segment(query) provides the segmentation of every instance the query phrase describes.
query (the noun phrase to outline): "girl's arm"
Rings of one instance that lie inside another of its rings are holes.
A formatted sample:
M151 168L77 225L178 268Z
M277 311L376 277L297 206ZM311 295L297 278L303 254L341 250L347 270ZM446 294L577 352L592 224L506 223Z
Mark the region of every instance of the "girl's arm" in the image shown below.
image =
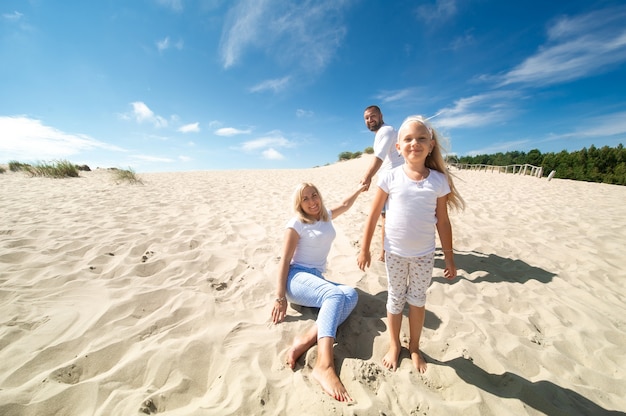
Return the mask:
M437 199L436 213L437 221L436 226L444 255L445 262L444 277L450 279L456 277L457 273L454 261L452 229L450 220L448 215L447 202L447 195Z
M361 243L361 249L357 259L357 262L360 269L364 271L366 267L369 267L371 262L370 246L376 225L388 196L389 195L378 186L376 193L372 202L371 210L365 225L365 229L363 239Z
M275 324L282 322L286 315L287 305L287 301L285 296L286 292L286 287L289 268L292 259L298 242L300 237L292 227L285 230L282 256L279 265L277 288L276 294L271 315L272 317L272 322Z
M359 184L359 187L338 206L332 209L331 208L332 216L333 221L337 217L350 209L356 200L360 193L366 189L366 185L362 184Z

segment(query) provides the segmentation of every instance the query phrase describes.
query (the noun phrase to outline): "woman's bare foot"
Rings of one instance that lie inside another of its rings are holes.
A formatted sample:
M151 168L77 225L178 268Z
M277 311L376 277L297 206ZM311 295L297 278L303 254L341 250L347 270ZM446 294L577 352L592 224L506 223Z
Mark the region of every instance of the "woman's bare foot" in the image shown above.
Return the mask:
M379 255L378 261L383 262L385 262L385 252L383 252L385 251L381 252L380 257Z
M314 339L312 343L311 340L304 337L297 336L294 340L292 345L287 354L287 363L291 369L294 369L297 361L312 345L314 345L315 341Z
M411 358L413 362L413 364L418 371L423 374L426 371L427 367L427 363L419 350L418 350L414 352L411 352Z
M400 346L391 345L388 351L382 359L382 363L385 368L395 371L397 368L398 359L400 352Z
M320 367L316 366L312 371L312 375L326 393L338 401L344 402L349 401L349 402L354 401L347 392L344 386L335 372L334 367Z

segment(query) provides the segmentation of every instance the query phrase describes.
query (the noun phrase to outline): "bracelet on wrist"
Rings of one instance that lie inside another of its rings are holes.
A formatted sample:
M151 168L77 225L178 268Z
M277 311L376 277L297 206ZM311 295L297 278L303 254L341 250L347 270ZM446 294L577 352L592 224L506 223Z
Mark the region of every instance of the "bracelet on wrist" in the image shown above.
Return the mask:
M282 304L286 301L286 297L282 296L284 297L277 297L275 300L275 302L279 302L277 303Z

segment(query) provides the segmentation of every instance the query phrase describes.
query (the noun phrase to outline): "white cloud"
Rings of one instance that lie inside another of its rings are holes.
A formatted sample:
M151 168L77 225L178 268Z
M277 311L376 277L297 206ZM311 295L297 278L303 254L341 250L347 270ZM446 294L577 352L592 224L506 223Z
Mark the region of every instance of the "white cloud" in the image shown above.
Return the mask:
M450 19L457 14L457 7L456 0L436 0L434 4L425 4L418 7L417 14L420 19L427 22L438 22Z
M167 37L162 40L158 41L157 42L157 48L159 51L160 52L169 48L169 42L170 44L169 37Z
M591 119L587 125L587 122L579 132L589 136L610 136L622 134L626 134L626 111L615 113L602 116Z
M251 0L242 0L230 10L226 19L220 43L220 51L224 69L233 66L243 59L244 52L248 49L260 50L279 63L298 66L309 71L323 70L335 54L344 39L346 31L342 15L350 0L312 0L296 2L287 1Z
M626 61L626 28L623 23L626 19L626 7L620 6L613 8L601 10L574 17L564 17L556 21L548 30L548 36L547 43L539 48L536 54L530 57L513 69L500 77L496 77L500 85L506 85L516 83L528 83L538 85L547 85L569 81L582 78L604 72L617 65Z
M197 122L189 124L180 127L178 130L180 132L184 133L195 132L199 132L200 130L199 123Z
M148 122L159 128L163 127L167 127L168 123L167 120L160 116L154 114L146 104L142 102L133 102L132 104L133 110L130 118L132 118L139 123ZM129 118L130 116L124 115L125 118Z
M6 13L2 14L2 17L7 20L15 21L20 20L23 15L23 14L17 11L12 12L14 13Z
M313 111L301 109L297 109L296 112L296 116L299 118L309 118L314 116L314 112Z
M286 157L276 149L281 148L289 148L295 146L292 142L283 137L279 131L269 132L267 136L262 137L242 143L241 147L245 152L254 153L258 152L262 158L270 160L281 160Z
M288 77L284 77L279 79L266 80L250 88L250 92L260 92L268 90L272 90L275 94L276 93L286 88L289 82L290 78Z
M170 163L175 162L175 160L170 158L162 157L147 155L134 155L130 158L145 162L158 163Z
M165 37L164 39L156 42L157 48L159 52L163 52L163 51L168 49L171 47L173 47L179 50L183 50L184 42L181 40L177 41L179 42L173 43L171 42L169 37Z
M510 102L511 98L515 97L516 93L508 91L501 91L476 95L460 99L455 102L453 107L441 109L433 122L438 127L450 128L461 127L477 127L503 121L508 119L512 116L513 111L510 107Z
M626 111L614 113L587 119L580 119L576 130L562 134L553 134L548 137L547 141L576 138L575 139L600 137L604 138L613 136L626 135Z
M456 37L457 38L453 39L449 46L449 50L456 51L461 50L476 43L476 39L474 38L473 34L469 33L465 33L464 35Z
M377 94L375 98L379 101L383 103L388 103L402 101L409 101L418 99L420 97L419 88L413 87L404 89L383 91Z
M504 153L517 149L519 149L526 145L531 140L517 140L519 141L514 141L495 143L483 148L469 151L466 155L472 156L488 154L493 154L501 152Z
M53 127L44 125L40 120L32 119L25 116L16 116L12 117L0 116L0 130L2 134L0 138L0 155L8 160L29 161L46 161L66 158L87 151L98 149L104 149L114 151L125 151L118 147L104 143L83 134L66 133Z
M179 12L183 10L183 0L157 0L157 3L166 7L170 8L175 11Z
M215 131L214 134L220 136L228 137L237 135L246 134L250 134L251 130L250 129L246 130L241 130L233 128L227 127L225 128L221 128Z
M262 156L266 159L273 160L283 160L284 156L279 152L272 148L270 148L262 152Z
M264 148L268 148L272 146L281 147L288 147L292 144L286 139L282 137L265 137L249 141L243 143L242 148L246 151L251 151L258 150Z

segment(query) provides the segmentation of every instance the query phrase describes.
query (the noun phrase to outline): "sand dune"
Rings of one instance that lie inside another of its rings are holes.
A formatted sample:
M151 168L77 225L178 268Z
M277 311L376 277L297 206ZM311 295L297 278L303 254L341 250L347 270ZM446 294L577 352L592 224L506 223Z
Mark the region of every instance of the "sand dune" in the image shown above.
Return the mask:
M339 330L336 349L336 366L355 404L341 404L324 394L310 376L310 363L315 360L315 347L300 361L294 372L284 364L284 355L294 335L309 325L316 311L293 306L285 323L275 326L268 324L284 225L290 215L290 194L298 182L307 180L319 185L328 206L338 202L357 184L371 156L313 169L229 171L141 174L144 185L115 184L107 170L82 172L79 179L32 178L11 171L0 176L0 415L129 415L147 413L167 415L495 415L512 414L527 415L622 414L626 409L626 273L622 267L626 235L626 187L481 172L457 171L457 186L469 205L464 212L451 214L460 277L449 283L442 277L443 257L437 254L434 279L429 292L422 348L430 364L426 374L415 373L405 350L397 373L384 370L380 363L388 343L385 321L386 280L384 264L376 263L364 273L356 267L356 257L373 190L361 196L352 209L334 222L339 234L330 253L328 278L355 286L360 296L356 310ZM375 234L373 252L380 250L380 235ZM408 327L405 319L402 336L407 339Z

